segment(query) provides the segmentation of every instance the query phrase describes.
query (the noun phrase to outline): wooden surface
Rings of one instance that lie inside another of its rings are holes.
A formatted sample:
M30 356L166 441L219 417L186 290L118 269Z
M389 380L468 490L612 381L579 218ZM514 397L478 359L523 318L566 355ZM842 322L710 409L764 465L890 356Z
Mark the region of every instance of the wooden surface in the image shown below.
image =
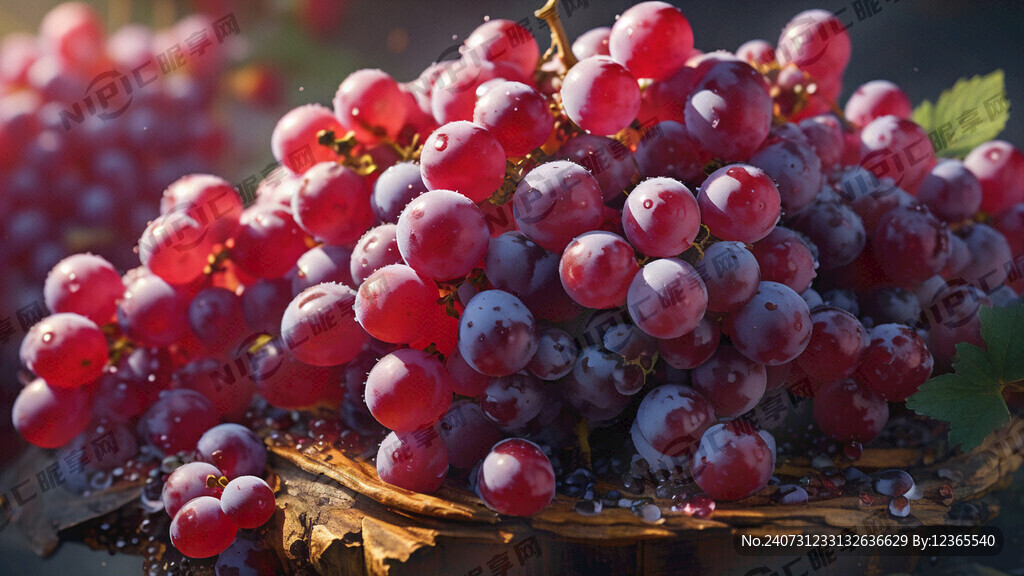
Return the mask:
M888 499L879 496L871 506L862 505L856 493L799 506L783 506L770 501L774 487L741 502L721 503L710 519L700 519L669 511L668 502L659 502L665 515L657 523L647 523L625 509L607 509L597 516L583 516L572 510L576 500L560 496L544 511L528 519L504 518L488 510L473 494L447 486L432 495L415 494L380 482L372 463L336 452L300 452L288 447L271 446L273 467L281 479L273 544L293 566L305 566L322 574L488 574L506 569L508 574L768 574L791 562L817 574L887 574L912 569L914 558L861 555L840 551L823 551L821 558L798 554L754 558L739 556L733 547L734 534L855 532L892 531L899 527L948 525L950 506L965 499L975 500L981 523L998 513L998 503L985 497L1024 462L1024 421L1015 420L971 453L944 455L922 450L886 449L866 450L855 466L867 473L893 467L908 470L925 494L911 505L911 515L900 520L887 513ZM797 477L812 471L809 462L791 458L777 466L778 473ZM954 498L946 499L938 492L944 484L953 488Z

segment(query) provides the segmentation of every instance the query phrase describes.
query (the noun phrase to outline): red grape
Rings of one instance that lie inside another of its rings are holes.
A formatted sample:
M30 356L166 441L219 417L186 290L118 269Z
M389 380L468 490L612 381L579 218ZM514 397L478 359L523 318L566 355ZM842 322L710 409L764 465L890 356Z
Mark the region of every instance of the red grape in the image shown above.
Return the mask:
M350 268L352 286L359 286L374 271L387 265L404 263L400 254L397 237L398 229L396 224L383 224L367 231L360 239L351 253Z
M467 38L462 49L464 54L471 54L475 57L494 62L504 62L512 65L525 77L532 75L540 57L539 47L530 30L516 22L500 19L492 19L477 27Z
M666 258L648 263L634 277L628 291L627 304L630 315L638 327L651 336L662 339L679 337L695 329L707 309L708 295L705 286L698 273L686 262L673 258Z
M580 35L573 43L571 49L576 58L580 60L599 55L606 56L610 56L609 40L611 31L611 27L599 27L590 30Z
M575 363L578 352L578 347L571 335L560 329L552 327L541 330L539 334L537 351L531 359L527 367L528 371L541 380L551 381L560 379L571 371Z
M721 344L710 359L693 370L691 376L694 389L707 399L717 416L727 418L740 416L753 409L761 399L766 389L767 377L764 366L748 359L731 346Z
M609 40L609 51L614 60L624 65L638 78L665 79L683 67L693 50L693 32L689 22L679 9L665 2L647 1L633 6L621 14L613 26Z
M514 217L518 228L532 240L551 252L560 253L574 237L598 228L602 219L602 193L598 183L585 168L569 161L554 161L540 165L529 172L517 187L512 200Z
M502 514L514 516L530 516L544 509L554 497L555 489L555 477L550 461L537 445L524 439L514 438L500 442L494 446L483 462L478 475L477 489L481 498L488 507Z
M700 214L694 194L684 184L669 178L653 178L643 182L630 193L623 209L622 222L626 237L632 245L644 254L657 257L668 257L680 254L691 246L700 229Z
M345 285L326 283L308 288L293 299L282 316L280 333L287 348L299 361L316 366L334 366L344 364L356 356L367 339L367 334L357 322L353 310L357 293Z
M205 462L191 462L178 467L167 477L162 488L161 499L165 510L172 519L186 503L201 496L208 496L219 498L222 491L222 487L218 484L211 487L208 482L210 475L217 479L223 474L214 466Z
M562 284L559 272L560 257L541 247L520 231L511 231L491 238L484 265L486 276L493 287L510 293L521 299L536 317L553 322L560 322L576 316L582 309L567 293Z
M588 308L609 309L622 306L625 302L632 281L640 269L635 259L631 245L619 236L608 232L598 231L583 234L572 241L565 249L559 262L559 275L562 286L570 297L580 305Z
M901 402L916 392L920 386L930 378L934 362L932 355L923 341L913 329L897 324L882 324L874 327L869 333L870 342L864 352L860 366L856 373L856 379L865 387L888 401Z
M504 149L498 139L484 126L465 121L458 121L445 124L435 130L427 139L423 146L420 169L423 183L431 190L454 190L476 203L487 199L500 187L505 176L506 164L506 153L511 155L511 151Z
M774 454L765 440L752 425L743 421L737 420L711 426L705 431L691 459L691 468L696 484L714 500L739 500L760 491L767 485L774 468Z
M332 282L352 287L358 286L351 273L351 262L355 250L343 246L321 245L307 251L297 260L295 268L290 272L292 295L296 295L306 289L314 285L328 282ZM395 251L397 255L397 246Z
M665 384L655 388L646 395L638 408L636 422L643 437L653 448L662 454L674 457L689 455L699 441L705 430L714 423L714 413L710 404L698 391L677 384Z
M658 350L661 357L671 367L682 370L695 368L708 360L719 346L721 332L717 324L704 317L693 330L676 338L658 340Z
M636 77L624 67L607 56L595 56L581 61L570 69L566 75L561 88L562 103L566 113L572 121L585 131L598 135L612 135L626 127L636 118L641 102L641 93Z
M793 63L816 79L822 80L840 77L850 58L851 50L850 39L843 22L828 11L818 9L801 12L788 22L781 34L776 52L780 64Z
M301 174L318 162L332 162L337 160L337 155L331 148L318 144L318 132L325 130L333 131L336 137L343 136L345 132L335 115L327 108L318 104L308 104L294 109L281 117L274 129L271 140L271 146L274 158L293 173Z
M482 214L469 198L461 194L446 190L433 190L413 199L402 213L398 223L397 236L400 253L409 266L424 276L438 280L449 280L467 275L484 258L490 236ZM451 251L453 247L459 247L456 252Z
M423 315L435 305L439 297L437 286L431 281L422 279L411 267L400 264L392 264L375 271L360 285L354 306L356 320L373 337L385 342L400 343L409 343L419 338Z
M240 228L235 238L235 245L231 252L231 258L243 271L258 278L274 279L284 277L291 269L300 257L311 247L307 241L307 235L297 223L290 208L277 205L261 205L257 204L245 210L240 220Z
M194 450L198 441L204 433L218 423L217 413L212 404L204 396L192 390L184 389L164 391L158 400L153 404L142 418L142 436L153 446L166 455L172 455L178 452Z
M757 290L761 277L758 261L752 253L740 242L717 242L706 249L703 258L697 263L696 268L707 288L709 300L707 309L717 312L729 312L743 305L753 297Z
M910 119L912 111L912 104L904 92L894 83L884 80L874 80L866 83L857 88L849 98L845 107L844 115L847 120L857 126L864 127L877 118L890 115L905 119Z
M450 407L452 391L451 377L443 365L436 357L421 351L412 349L400 349L382 358L371 370L366 381L365 401L371 413L381 424L397 432L410 432L437 423Z
M215 426L204 433L197 443L197 453L200 458L218 467L223 475L231 479L243 476L262 476L267 457L267 452L261 439L246 427L236 424L226 423Z
M383 171L374 184L373 191L370 197L371 206L375 215L383 222L392 224L397 223L400 213L411 200L429 189L422 179L420 166L411 162L400 162Z
M860 165L872 172L878 178L888 178L894 181L895 185L913 194L935 164L935 152L925 130L910 120L889 115L879 117L865 126L861 133L861 154Z
M70 313L59 313L44 318L32 326L22 342L20 356L22 363L51 386L58 388L76 388L93 382L101 375L108 360L107 343L103 333L95 323L81 315Z
M784 284L801 294L809 289L816 274L817 265L816 250L799 234L786 228L776 227L769 235L754 244L751 250L757 260L761 276L765 280Z
M349 244L356 241L373 224L374 219L369 200L369 193L363 178L348 168L335 162L324 162L315 165L302 174L300 185L291 199L291 209L296 224L309 234L329 244Z
M275 499L273 491L265 481L257 476L245 475L231 480L224 489L220 499L220 505L223 512L234 524L243 529L255 529L266 523L275 513Z
M781 199L778 189L768 174L754 166L738 164L723 167L711 174L700 187L697 200L703 222L712 234L721 239L751 243L767 236L778 221L781 208Z
M630 187L634 179L639 177L637 166L633 159L633 155L627 147L617 140L610 138L588 134L577 134L565 142L556 154L556 158L571 161L587 169L599 184L604 202L609 203L621 197L624 191Z
M100 325L110 322L117 308L116 301L121 298L125 288L120 276L112 264L102 257L91 254L74 254L63 259L54 267L47 276L44 288L45 303L53 313L74 313L79 314Z
M376 459L377 472L381 480L397 487L421 493L430 493L436 491L443 484L448 468L449 460L447 448L439 436L436 427L432 426L412 432L404 433L392 432L386 436L380 445Z
M496 84L477 100L473 120L488 130L498 142L506 155L512 157L520 157L543 145L547 141L554 125L554 119L549 109L548 103L542 94L524 83L504 81ZM476 162L480 162L480 150L476 149ZM459 189L449 185L440 185L444 188Z
M42 379L37 378L20 390L12 408L12 417L13 426L25 440L42 448L57 448L66 444L87 428L90 420L91 389L87 388L61 389L49 387Z
M494 423L484 415L479 405L470 400L463 399L453 402L451 408L439 424L440 433L446 445L450 464L456 468L470 469L485 458L494 444L502 440L504 436Z
M388 74L378 69L361 69L349 74L338 88L333 101L335 115L344 128L354 132L357 139L363 144L372 144L382 139L394 139L404 125L406 117L405 97L396 81Z
M225 550L234 542L238 526L223 513L220 500L209 496L201 496L190 501L183 506L174 517L170 527L171 542L178 551L191 558L207 558L219 554Z
M730 314L726 320L724 330L730 337L734 346L745 356L756 362L771 366L787 363L799 356L807 346L811 337L812 323L807 305L799 295L786 285L762 280L754 297L743 306Z
M537 350L538 342L538 329L533 315L517 297L500 290L488 290L479 293L470 300L459 321L458 345L462 358L478 372L495 377L513 374L525 368Z
M687 101L685 111L685 126L706 152L726 162L745 161L762 145L770 130L772 118L772 100L764 78L747 63L737 60L728 60L715 63L700 80Z
M993 140L980 145L971 151L964 160L964 166L980 181L982 189L982 200L980 209L990 214L998 214L1016 204L1024 202L1024 154L1015 146L1005 141Z
M854 441L866 444L874 440L888 421L889 408L884 398L871 390L853 380L839 380L826 385L819 389L814 397L814 419L821 431L836 441L844 442Z
M937 219L925 207L897 207L886 213L879 222L873 238L873 249L880 265L887 275L900 286L913 286L938 273L946 263L951 251L950 233L946 225Z
M795 360L809 378L820 382L829 382L849 377L862 361L862 356L868 345L867 333L860 321L851 313L837 308L825 306L816 308L809 314L813 324L810 342L802 354Z

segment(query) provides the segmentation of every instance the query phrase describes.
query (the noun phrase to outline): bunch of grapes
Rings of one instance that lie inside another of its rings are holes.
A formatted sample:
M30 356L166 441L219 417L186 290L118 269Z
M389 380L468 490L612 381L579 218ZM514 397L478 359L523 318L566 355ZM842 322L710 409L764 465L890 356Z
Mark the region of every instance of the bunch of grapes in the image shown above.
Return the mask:
M473 488L487 506L504 515L529 516L545 509L561 485L586 485L592 471L562 475L559 451L589 452L586 435L617 431L641 468L671 471L704 493L684 509L712 509L714 500L739 500L765 489L773 475L777 441L745 417L781 388L812 399L820 432L855 455L883 431L891 409L949 363L956 342L981 342L974 306L1010 303L1023 287L1003 266L1024 254L1024 154L1004 141L982 144L963 161L937 161L926 133L911 121L908 98L891 82L873 82L857 89L841 116L834 104L850 54L849 38L836 18L823 10L801 13L784 29L777 45L752 40L734 53L697 51L688 19L668 3L643 1L625 12L612 27L591 30L570 46L553 18L554 46L543 58L534 37L513 21L489 19L466 39L460 60L432 64L413 82L400 83L381 70L359 70L344 78L330 108L314 103L287 112L273 131L270 148L289 173L262 184L256 204L245 208L228 182L211 175L188 175L167 187L160 213L139 239L140 266L121 276L99 256L75 255L59 263L46 280L46 303L53 314L35 326L22 345L22 361L39 378L23 390L14 408L14 423L26 439L45 448L73 443L100 417L137 432L140 449L165 458L193 454L218 466L205 440L226 421L243 421L254 405L278 411L324 408L336 417L311 423L308 437L335 443L342 427L368 437L382 435L375 464L383 482L426 494L451 481ZM210 466L191 463L168 478L163 499L169 513L180 503L173 540L185 554L207 555L228 542L233 519ZM256 466L223 475L259 474ZM193 535L216 533L199 545ZM643 506L645 519L661 513Z
M87 4L74 2L58 5L43 18L38 34L15 33L5 36L0 47L0 232L5 246L0 261L5 279L2 300L7 316L38 298L38 287L48 270L67 253L90 250L106 255L121 271L131 267L133 243L155 212L160 192L182 174L212 171L226 150L225 132L213 116L219 82L228 60L227 43L233 33L215 26L216 17L192 15L161 31L131 23L108 35L98 14Z

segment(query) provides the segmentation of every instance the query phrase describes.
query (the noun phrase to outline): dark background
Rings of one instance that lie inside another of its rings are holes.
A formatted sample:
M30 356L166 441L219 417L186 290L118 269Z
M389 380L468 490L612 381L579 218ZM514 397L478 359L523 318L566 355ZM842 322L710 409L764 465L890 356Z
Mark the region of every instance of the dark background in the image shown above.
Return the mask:
M867 0L778 0L770 1L675 1L693 25L696 47L706 51L718 49L734 50L748 39L761 38L774 43L786 22L803 9L820 8L839 13L840 20L851 25L852 59L844 77L843 102L858 85L874 79L888 79L900 85L915 105L925 99L932 100L961 77L985 74L1000 68L1005 71L1007 96L1011 103L1024 101L1024 3L1016 0L983 1ZM292 105L314 101L329 104L338 83L352 70L364 67L383 68L400 80L413 80L423 68L458 44L484 17L516 19L529 18L543 50L548 44L546 29L541 29L532 15L541 0L347 0L347 17L327 43L296 36L282 36L264 22L249 27L245 21L264 5L263 1L237 2L234 9L244 34L249 34L261 55L276 60L286 73L287 100ZM0 532L0 573L30 575L70 573L79 576L141 573L140 558L92 552L77 544L64 545L51 560L39 560L30 553L15 528ZM1015 485L1000 497L1004 507L998 523L1008 539L1004 555L984 563L1015 574L1024 566L1020 538L1024 529L1024 477L1019 473ZM617 14L636 2L621 0L571 0L575 8L569 16L563 0L562 18L571 39L595 26L612 25ZM33 3L22 0L0 0L0 33L34 29L45 12L58 2L51 0ZM253 143L253 156L223 175L233 181L270 161L269 138L272 122L261 121L235 127L235 131ZM1024 123L1016 106L1001 138L1024 146ZM179 15L188 10L185 3L179 6ZM14 380L6 373L0 382Z

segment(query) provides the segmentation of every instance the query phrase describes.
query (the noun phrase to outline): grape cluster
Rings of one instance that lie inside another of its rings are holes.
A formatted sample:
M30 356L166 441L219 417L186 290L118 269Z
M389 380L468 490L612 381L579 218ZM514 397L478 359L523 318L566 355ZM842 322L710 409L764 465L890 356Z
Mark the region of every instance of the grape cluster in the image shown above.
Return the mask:
M266 450L261 440L246 427L236 424L218 424L206 431L198 441L196 452L201 459L178 467L167 478L162 489L161 500L165 510L173 519L170 528L171 543L184 555L194 558L206 558L220 554L235 542L238 529L254 529L263 525L273 516L275 508L274 492L261 477L266 462Z
M883 431L891 410L937 371L946 369L958 341L981 342L976 307L1018 299L1020 276L1008 276L1004 264L1024 256L1024 154L1003 141L983 144L963 161L937 161L926 134L910 120L906 96L891 82L872 82L856 91L841 117L834 105L851 47L841 24L826 11L802 12L785 28L777 45L752 40L734 53L696 51L690 24L678 10L663 2L643 2L626 11L612 27L590 31L568 49L559 25L551 26L561 51L542 57L536 41L514 21L489 20L467 37L460 60L431 64L416 81L400 83L381 70L360 70L343 79L331 108L311 103L284 114L272 134L270 148L289 174L262 184L255 204L245 208L227 182L211 175L188 175L167 187L160 213L139 240L141 265L120 276L100 257L76 254L57 265L46 281L48 316L23 341L22 360L38 377L20 396L13 411L16 428L34 444L53 448L74 441L96 416L138 424L139 444L162 456L197 451L228 477L259 473L252 457L204 443L221 421L239 421L254 400L284 411L318 407L336 411L338 422L316 424L313 438L336 440L340 424L367 437L384 436L375 457L380 479L403 489L432 493L447 480L473 488L487 506L502 514L528 516L544 510L555 494L565 449L591 457L587 434L618 430L644 469L680 473L704 493L679 509L709 515L716 500L740 500L767 487L776 461L776 439L745 416L782 388L814 400L814 419L823 434L855 454ZM213 468L199 463L166 509L180 505L171 537L186 554L204 555L227 544L232 527L257 523L201 478ZM661 513L641 506L644 519Z
M215 18L199 15L187 16L163 31L132 23L107 35L99 14L88 4L73 2L54 7L43 19L37 35L16 32L5 36L0 47L0 228L5 244L0 263L6 280L1 299L8 313L38 298L38 286L49 269L66 253L89 250L106 255L121 271L131 267L133 243L155 212L159 192L182 174L211 171L226 153L226 132L215 118L214 107L220 79L228 61L226 45L220 43L214 25Z

